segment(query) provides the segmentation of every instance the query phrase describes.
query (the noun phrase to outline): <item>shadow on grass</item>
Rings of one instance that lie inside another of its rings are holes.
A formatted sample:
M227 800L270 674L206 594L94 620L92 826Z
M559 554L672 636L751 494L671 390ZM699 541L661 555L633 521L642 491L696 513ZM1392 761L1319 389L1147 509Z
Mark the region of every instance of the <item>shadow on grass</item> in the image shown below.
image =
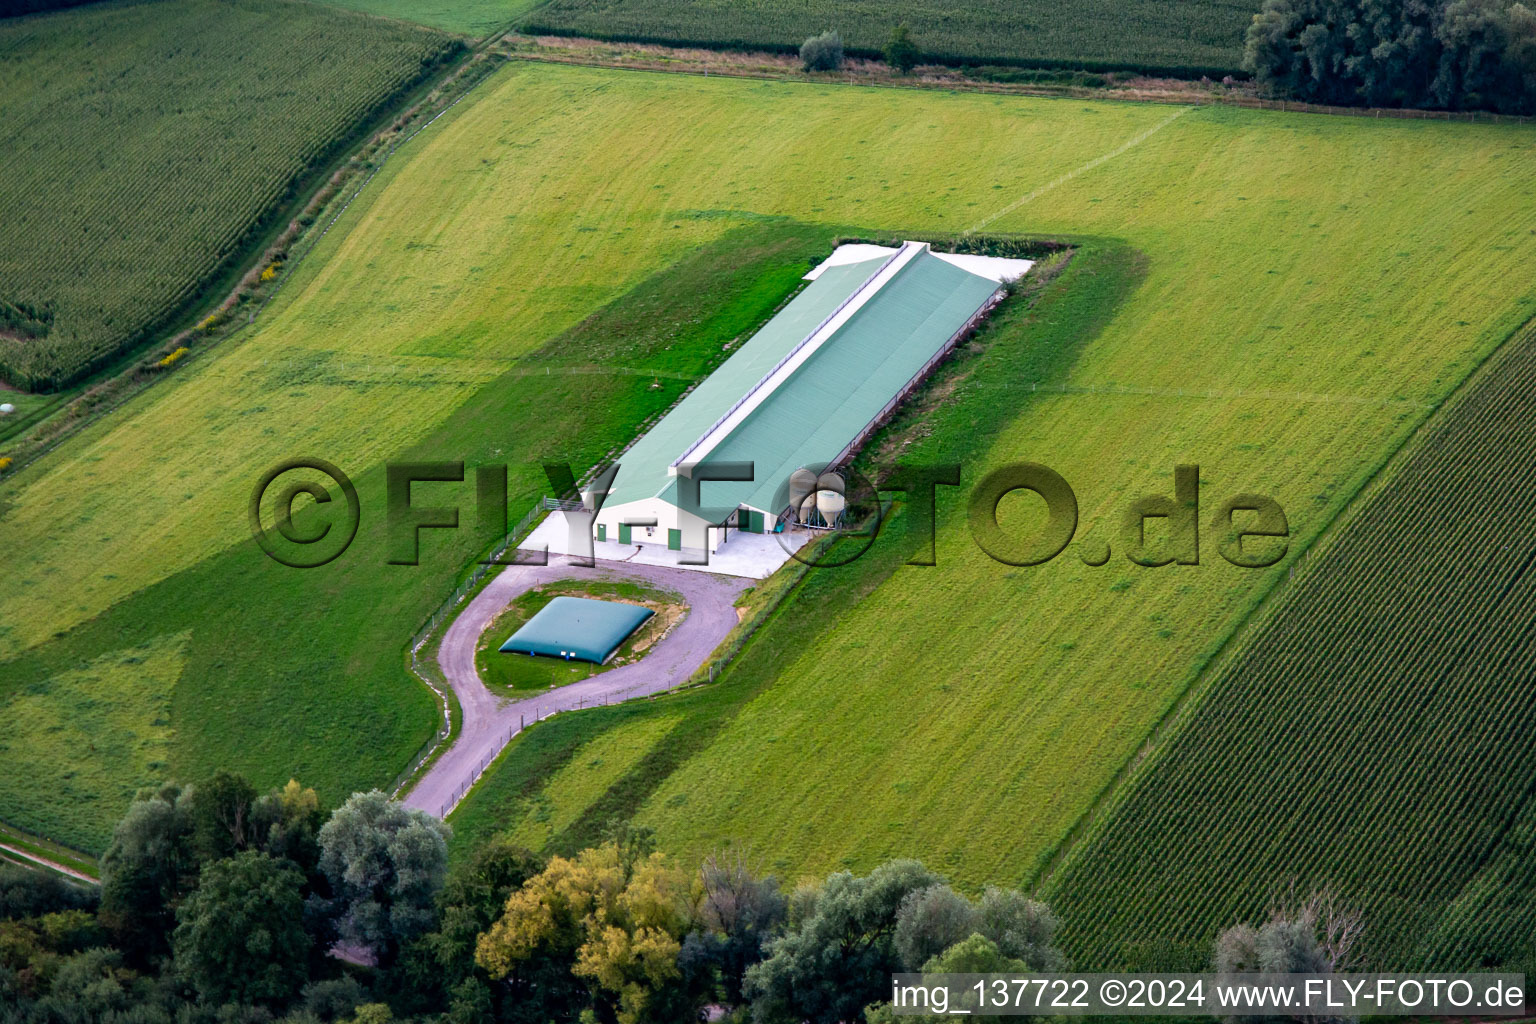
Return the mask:
M520 819L549 776L566 765L585 742L648 715L684 713L678 723L637 763L547 844L546 853L570 853L600 841L611 821L631 818L673 772L706 747L736 715L851 609L894 574L910 555L911 543L899 505L866 555L840 570L810 570L770 615L716 683L640 702L556 717L521 735L454 815L455 847L463 849L496 835ZM903 458L911 463L978 459L1000 432L1036 399L1018 392L1017 382L1065 378L1085 344L1098 335L1145 276L1144 256L1113 239L1070 239L1071 253L1064 253L1040 283L1025 286L998 308L977 334L940 367L888 425L870 439L857 463L868 473L867 460L904 443Z

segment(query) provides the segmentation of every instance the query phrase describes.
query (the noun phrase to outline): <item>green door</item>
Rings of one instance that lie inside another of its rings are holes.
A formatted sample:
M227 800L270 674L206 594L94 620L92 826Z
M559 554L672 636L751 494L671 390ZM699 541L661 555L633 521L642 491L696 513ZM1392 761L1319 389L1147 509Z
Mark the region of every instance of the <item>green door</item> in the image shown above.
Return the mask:
M600 542L606 541L606 524L598 523L596 529L596 539Z
M622 523L618 527L618 542L621 544L631 544L631 525Z
M668 529L668 541L667 546L669 550L681 550L681 533L680 529Z
M748 532L760 534L764 532L764 517L763 513L756 511L749 512L749 522L747 528Z

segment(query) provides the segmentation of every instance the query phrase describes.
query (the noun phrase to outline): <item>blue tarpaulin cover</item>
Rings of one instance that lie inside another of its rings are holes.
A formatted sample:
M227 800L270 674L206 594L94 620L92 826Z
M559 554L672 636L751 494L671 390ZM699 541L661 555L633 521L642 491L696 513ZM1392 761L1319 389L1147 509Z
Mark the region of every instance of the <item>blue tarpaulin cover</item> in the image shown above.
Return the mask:
M601 664L643 623L654 614L651 610L637 605L560 595L549 602L500 647L500 651L522 653L583 660Z

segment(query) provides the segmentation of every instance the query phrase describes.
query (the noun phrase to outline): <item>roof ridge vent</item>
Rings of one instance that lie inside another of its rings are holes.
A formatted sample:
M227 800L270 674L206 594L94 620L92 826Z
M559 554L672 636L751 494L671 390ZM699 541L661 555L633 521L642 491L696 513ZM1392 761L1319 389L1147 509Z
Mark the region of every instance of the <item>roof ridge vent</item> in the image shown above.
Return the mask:
M668 466L669 475L678 475L680 467L692 459L696 461L705 455L802 364L814 352L834 336L849 319L904 267L929 249L928 242L903 241L900 247L880 264L853 292L787 353L697 439Z

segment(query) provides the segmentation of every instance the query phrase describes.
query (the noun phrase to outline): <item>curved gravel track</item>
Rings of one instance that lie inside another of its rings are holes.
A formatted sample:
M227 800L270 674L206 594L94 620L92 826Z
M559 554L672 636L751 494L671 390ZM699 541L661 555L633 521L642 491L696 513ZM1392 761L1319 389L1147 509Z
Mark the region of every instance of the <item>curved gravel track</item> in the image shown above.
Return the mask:
M618 702L667 690L687 680L739 621L733 602L752 580L692 570L598 560L595 569L572 565L569 558L550 555L549 565L508 567L492 580L450 625L439 647L438 661L463 711L461 733L403 799L406 805L446 818L489 763L522 727L554 712ZM475 669L475 649L486 626L515 598L537 585L563 579L632 580L680 593L689 607L681 622L637 662L532 697L516 700L496 695L485 687Z

